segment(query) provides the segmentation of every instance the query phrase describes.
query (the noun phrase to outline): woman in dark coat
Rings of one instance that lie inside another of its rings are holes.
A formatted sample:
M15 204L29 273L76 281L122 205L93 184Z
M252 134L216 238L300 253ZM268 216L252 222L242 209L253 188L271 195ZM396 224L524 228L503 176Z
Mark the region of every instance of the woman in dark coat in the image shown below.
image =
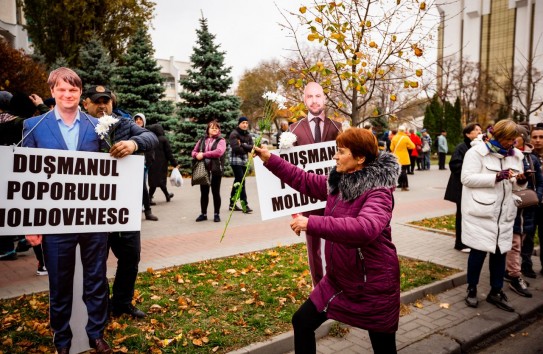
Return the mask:
M179 165L173 156L169 142L165 135L163 127L159 124L154 124L152 125L148 125L146 128L155 134L159 140L159 144L154 150L154 161L150 167L148 173L149 195L150 199L152 200L157 187L161 189L165 196L168 203L174 194L169 192L167 188L168 164L175 167Z
M479 124L475 123L471 123L466 126L463 131L464 141L456 146L449 163L449 167L451 172L445 193L444 199L456 203L457 208L456 213L455 232L456 234L455 249L464 252L468 252L471 250L462 243L461 236L462 230L461 225L462 221L461 206L462 184L460 179L464 157L471 146L471 142L482 132Z
M296 353L316 353L315 330L328 319L333 319L368 331L373 348L376 353L396 353L395 334L398 328L400 297L399 263L395 247L391 240L391 221L393 206L393 193L400 170L397 160L392 154L384 152L379 153L377 140L371 131L359 128L352 128L341 133L336 138L338 149L334 157L336 165L330 173L329 177L306 172L264 149L254 148L267 168L284 182L305 195L327 201L324 216L313 215L309 217L298 216L291 221L291 228L299 235L301 231L307 231L308 235L325 239L326 274L311 293L310 297L295 313L292 320L294 331Z

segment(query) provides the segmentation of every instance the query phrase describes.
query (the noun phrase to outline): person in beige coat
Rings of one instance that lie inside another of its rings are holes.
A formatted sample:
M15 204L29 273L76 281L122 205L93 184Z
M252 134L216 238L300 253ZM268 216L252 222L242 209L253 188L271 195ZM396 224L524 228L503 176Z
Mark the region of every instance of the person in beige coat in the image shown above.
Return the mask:
M390 148L392 153L397 157L399 162L401 166L401 173L398 180L398 188L401 188L402 191L409 191L407 172L411 164L408 150L415 149L415 145L406 133L406 128L403 124L398 127L398 133L394 137L391 142Z

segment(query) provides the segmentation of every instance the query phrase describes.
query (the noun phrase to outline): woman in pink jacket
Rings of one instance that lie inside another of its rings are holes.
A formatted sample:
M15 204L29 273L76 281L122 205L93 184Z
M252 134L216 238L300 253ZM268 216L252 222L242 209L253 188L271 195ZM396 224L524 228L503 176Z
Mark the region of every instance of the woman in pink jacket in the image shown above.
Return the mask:
M291 229L299 235L301 231L307 231L308 235L325 239L326 274L311 293L310 297L295 313L292 320L294 331L296 353L316 353L315 330L329 318L367 330L375 353L396 353L395 334L398 327L400 299L400 282L398 256L392 240L390 223L393 207L393 193L400 170L396 157L387 152L379 152L377 139L370 131L359 128L351 128L337 136L336 167L327 176L308 173L264 149L255 148L257 154L271 172L293 188L311 197L327 201L324 215L299 216L291 221Z
M209 191L211 190L213 197L214 215L213 222L220 222L220 214L221 201L220 190L221 182L224 170L224 160L226 149L226 144L225 140L221 135L220 126L217 120L207 123L206 135L197 142L192 152L192 157L197 160L205 160L207 169L209 174L210 185L200 185L201 196L200 200L201 208L201 213L195 221L199 222L207 220L207 209L209 202Z

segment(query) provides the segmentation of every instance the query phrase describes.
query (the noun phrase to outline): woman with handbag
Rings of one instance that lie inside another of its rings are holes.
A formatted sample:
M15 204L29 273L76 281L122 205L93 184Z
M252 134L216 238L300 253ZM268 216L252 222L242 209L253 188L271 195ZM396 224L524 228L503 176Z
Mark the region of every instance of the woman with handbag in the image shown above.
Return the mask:
M209 202L209 191L211 190L213 196L214 214L214 222L220 222L220 212L221 202L220 189L224 168L224 161L226 149L226 144L225 139L221 137L220 126L216 119L207 124L206 133L204 137L197 142L192 152L192 157L198 161L204 161L207 168L209 184L204 183L200 184L201 197L200 198L201 214L197 217L196 222L207 220L207 210Z
M506 261L506 273L504 279L509 282L510 289L522 296L531 298L532 294L528 289L528 284L521 276L521 269L520 256L521 246L526 235L535 233L536 219L535 221L538 205L542 198L543 192L543 177L541 174L541 165L537 157L532 152L533 147L526 141L529 140L529 133L523 130L520 135L516 140L516 147L524 153L524 173L528 181L525 191L533 191L537 196L537 200L535 205L526 207L519 207L516 216L513 229L513 239L511 251L507 252Z
M469 307L478 307L477 291L480 275L486 255L490 254L489 265L491 289L487 297L486 301L505 311L514 312L513 308L509 306L507 297L502 289L505 271L506 253L512 248L513 226L517 212L517 208L512 193L513 189L519 190L527 182L523 172L523 153L514 147L515 141L519 133L517 124L509 119L500 121L487 131L488 140L484 141L476 139L465 155L461 175L461 181L463 186L461 203L462 223L462 242L471 249L468 259L467 270L467 278L468 286L465 301Z

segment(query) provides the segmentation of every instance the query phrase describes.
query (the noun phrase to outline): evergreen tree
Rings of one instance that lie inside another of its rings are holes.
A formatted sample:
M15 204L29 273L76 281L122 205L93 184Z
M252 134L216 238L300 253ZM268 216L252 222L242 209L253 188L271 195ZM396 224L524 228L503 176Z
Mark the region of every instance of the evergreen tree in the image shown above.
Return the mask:
M112 81L115 71L116 66L100 40L96 35L93 35L90 40L84 43L79 52L81 65L75 70L82 80L85 90L94 85L104 85L111 88Z
M61 56L59 57L57 57L57 58L50 67L50 71L52 71L58 68L63 67L70 67L70 66L66 58Z
M444 120L445 128L444 128L447 132L447 139L449 150L451 153L458 144L463 141L462 127L461 120L461 105L460 100L458 97L455 102L454 106L447 102L445 103L444 108L445 122Z
M173 106L170 101L162 100L165 96L165 89L163 85L164 80L160 73L160 69L154 56L154 49L152 45L151 39L144 26L141 26L135 34L129 41L126 54L122 58L122 64L117 68L115 77L113 82L113 86L118 99L119 106L131 113L133 115L140 112L146 115L147 124L162 123L166 130L171 129L167 122L173 111Z
M434 95L429 105L426 106L423 123L425 129L427 129L428 133L431 137L434 142L437 135L439 135L444 126L443 119L443 106L440 101L438 96Z
M186 79L181 79L180 83L185 90L179 96L184 100L179 105L179 116L180 120L175 130L174 137L171 141L175 152L179 153L178 159L184 168L190 167L190 154L197 140L202 137L207 123L212 120L218 120L221 124L221 130L225 139L238 122L240 102L238 97L226 94L234 81L230 75L231 67L225 67L224 62L225 52L219 50L220 45L214 44L215 36L208 31L207 19L201 17L200 22L201 27L197 31L197 43L190 58L193 66L188 70ZM185 121L188 118L190 122Z

